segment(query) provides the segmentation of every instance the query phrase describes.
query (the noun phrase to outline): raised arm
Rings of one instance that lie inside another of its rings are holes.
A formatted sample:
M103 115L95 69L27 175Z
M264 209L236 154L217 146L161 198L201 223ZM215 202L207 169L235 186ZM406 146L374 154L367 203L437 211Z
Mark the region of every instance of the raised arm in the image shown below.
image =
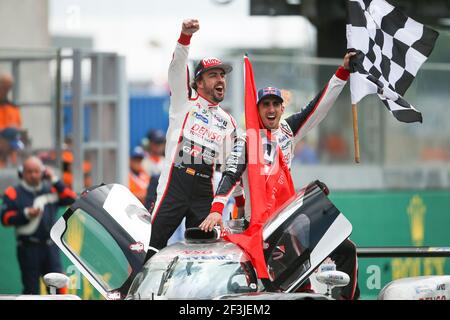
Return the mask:
M349 64L350 58L356 53L352 52L346 54L344 57L343 66L340 66L327 84L308 105L299 112L292 115L285 120L289 125L295 136L295 142L297 142L318 124L322 121L335 102L345 85L349 77Z
M171 107L169 113L170 116L176 116L179 110L189 98L189 85L188 60L189 46L192 35L199 30L199 21L194 19L183 20L181 33L174 51L173 57L168 70L168 81L171 94Z

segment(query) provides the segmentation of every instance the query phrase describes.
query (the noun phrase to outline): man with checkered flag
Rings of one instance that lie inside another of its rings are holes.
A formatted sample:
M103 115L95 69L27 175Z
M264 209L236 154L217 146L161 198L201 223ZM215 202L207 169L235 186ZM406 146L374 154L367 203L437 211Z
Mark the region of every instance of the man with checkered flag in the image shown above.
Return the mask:
M350 79L351 96L352 104L356 105L363 97L369 94L377 93L384 104L397 120L404 122L422 122L422 114L405 100L403 96L415 77L419 69L431 53L438 36L438 32L406 16L399 10L383 0L348 0L347 48L357 51L352 67L352 73Z

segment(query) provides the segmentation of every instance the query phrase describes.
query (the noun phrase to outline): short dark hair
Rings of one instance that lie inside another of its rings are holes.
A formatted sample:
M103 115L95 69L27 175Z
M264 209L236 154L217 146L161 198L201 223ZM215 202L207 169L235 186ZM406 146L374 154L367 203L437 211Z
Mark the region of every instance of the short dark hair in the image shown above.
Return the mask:
M201 74L191 82L191 88L195 90L196 92L198 88L197 84L197 81L200 81L202 78L202 74Z

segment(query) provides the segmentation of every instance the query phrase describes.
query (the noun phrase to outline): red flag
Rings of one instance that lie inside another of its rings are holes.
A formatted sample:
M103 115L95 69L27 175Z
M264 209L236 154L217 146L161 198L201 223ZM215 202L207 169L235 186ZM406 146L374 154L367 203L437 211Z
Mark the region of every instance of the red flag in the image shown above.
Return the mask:
M250 257L257 272L258 278L269 278L263 252L263 240L262 236L263 226L268 219L283 203L291 198L295 193L293 184L289 169L283 160L281 149L277 145L277 151L278 157L275 157L273 164L269 165L265 163L263 155L263 147L261 134L264 134L268 140L272 139L271 131L263 130L264 128L258 112L257 105L256 89L251 62L247 57L244 58L245 70L245 109L247 150L246 148L248 162L247 167L251 206L251 218L249 228L244 232L240 234L230 234L224 238L240 246Z

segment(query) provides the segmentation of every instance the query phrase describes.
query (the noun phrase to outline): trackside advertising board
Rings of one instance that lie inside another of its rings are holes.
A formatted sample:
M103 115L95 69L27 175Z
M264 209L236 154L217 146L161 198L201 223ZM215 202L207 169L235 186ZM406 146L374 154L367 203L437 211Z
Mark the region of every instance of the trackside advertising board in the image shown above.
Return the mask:
M417 190L419 191L359 192L332 192L329 197L339 210L349 219L353 226L352 240L359 246L450 246L450 233L447 228L450 224L450 191L443 190L429 191ZM442 258L359 258L359 285L362 299L375 299L384 285L393 280L406 277L425 275L450 275L450 259ZM0 226L0 257L2 261L0 265L0 294L20 294L22 290L19 267L17 262L14 229ZM71 281L68 293L77 295L84 299L101 299L100 295L71 263L61 254L65 273L69 276ZM83 247L85 237L89 236L88 231L80 229L68 235L67 240L75 244L80 251L89 249ZM115 277L110 274L105 274L104 277ZM42 293L46 289L42 285Z

